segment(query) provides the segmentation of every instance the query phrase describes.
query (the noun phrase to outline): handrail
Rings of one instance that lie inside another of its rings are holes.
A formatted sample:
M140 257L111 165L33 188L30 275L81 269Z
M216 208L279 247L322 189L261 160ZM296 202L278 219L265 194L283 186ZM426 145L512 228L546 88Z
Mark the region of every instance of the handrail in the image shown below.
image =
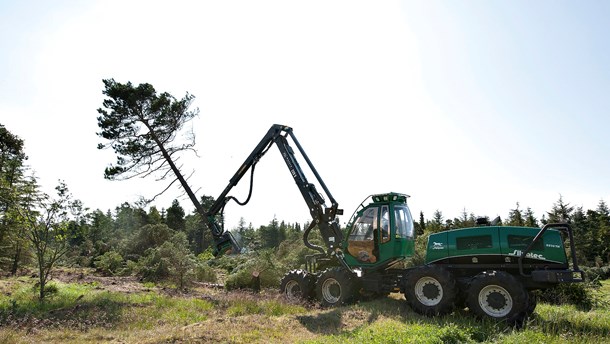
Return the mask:
M530 277L532 275L525 274L523 267L523 260L528 253L532 250L534 245L539 241L547 230L551 228L555 228L566 231L568 233L570 249L572 258L573 271L578 272L580 271L578 267L573 237L573 232L571 226L567 223L550 223L545 225L544 225L534 238L532 241L522 253L518 260L519 271L522 276L526 277Z

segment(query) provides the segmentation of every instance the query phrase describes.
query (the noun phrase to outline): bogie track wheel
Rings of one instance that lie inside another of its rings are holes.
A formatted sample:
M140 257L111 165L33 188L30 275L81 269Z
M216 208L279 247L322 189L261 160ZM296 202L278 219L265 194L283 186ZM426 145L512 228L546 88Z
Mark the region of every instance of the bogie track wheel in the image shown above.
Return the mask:
M292 270L284 275L281 281L280 288L281 291L288 300L295 300L302 299L309 300L313 296L315 280L316 277L303 270Z
M504 321L511 325L522 323L526 315L526 311L528 304L528 294L521 282L511 275L502 271L487 271L476 276L470 285L469 294L467 301L469 309L475 313L479 318L491 318L497 320Z
M349 302L353 299L354 295L356 281L353 273L341 268L331 268L326 270L318 277L316 285L316 293L318 299L324 307L338 306Z
M457 292L456 282L451 273L441 267L432 265L429 265L416 268L408 273L405 280L405 296L412 309L418 313L428 316L441 315L449 313L454 309Z

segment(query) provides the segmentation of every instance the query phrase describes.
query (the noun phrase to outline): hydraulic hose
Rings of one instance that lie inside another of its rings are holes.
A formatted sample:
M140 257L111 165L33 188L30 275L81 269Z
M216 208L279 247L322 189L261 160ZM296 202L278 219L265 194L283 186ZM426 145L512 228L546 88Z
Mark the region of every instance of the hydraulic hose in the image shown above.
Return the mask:
M306 247L318 251L323 254L325 254L326 253L323 247L313 244L309 241L308 237L310 232L315 226L315 222L313 220L308 227L304 232L303 237L303 241Z

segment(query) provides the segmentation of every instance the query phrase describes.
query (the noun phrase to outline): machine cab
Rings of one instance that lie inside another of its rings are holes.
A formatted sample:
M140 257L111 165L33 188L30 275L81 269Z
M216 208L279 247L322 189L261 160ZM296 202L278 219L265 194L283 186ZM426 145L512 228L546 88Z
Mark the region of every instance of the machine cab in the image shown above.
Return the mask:
M408 195L392 193L369 196L373 201L365 206L361 206L352 217L347 228L347 239L344 249L346 261L350 266L366 266L377 267L381 265L388 265L413 255L415 238L413 220L407 204Z

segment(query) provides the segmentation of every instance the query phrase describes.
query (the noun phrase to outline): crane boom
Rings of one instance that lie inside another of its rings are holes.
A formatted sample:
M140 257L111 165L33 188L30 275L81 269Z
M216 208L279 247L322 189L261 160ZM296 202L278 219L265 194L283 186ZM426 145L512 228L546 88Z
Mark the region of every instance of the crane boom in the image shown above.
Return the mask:
M274 124L268 131L230 180L229 183L207 212L206 217L215 242L214 255L220 255L230 251L236 253L242 250L240 245L229 231L225 231L219 220L227 203L232 199L242 206L248 203L252 194L254 168L271 146L275 143L279 150L284 161L308 207L312 220L309 227L304 231L303 239L306 246L329 256L339 248L343 240L343 235L336 221L336 216L344 214L342 210L338 208L338 204L323 181L302 147L296 138L291 128L283 125ZM324 196L318 192L315 185L309 182L300 166L295 153L289 142L289 138L291 139L312 172L330 202L330 206L326 205ZM236 186L249 169L251 174L250 190L247 199L243 202L238 201L235 197L227 195ZM327 249L309 242L308 237L310 232L317 224Z

